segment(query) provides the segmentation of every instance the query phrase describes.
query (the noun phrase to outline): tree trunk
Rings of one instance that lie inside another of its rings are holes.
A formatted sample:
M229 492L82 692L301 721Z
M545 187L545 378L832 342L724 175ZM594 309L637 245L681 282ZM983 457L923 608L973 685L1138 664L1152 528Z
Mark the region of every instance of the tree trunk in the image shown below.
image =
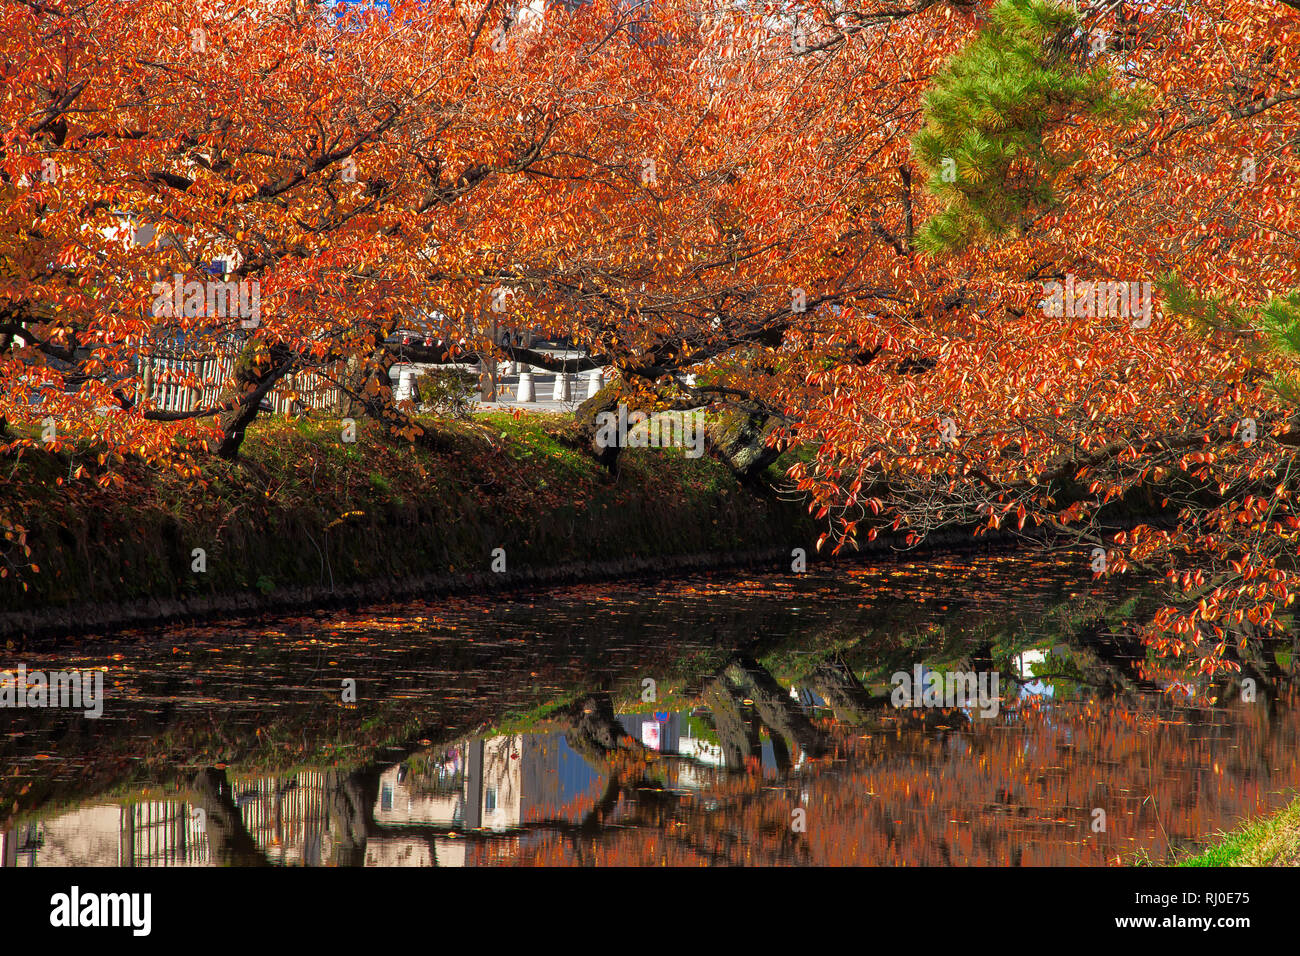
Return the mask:
M258 355L254 341L250 339L236 360L231 388L221 396L221 402L233 402L231 409L218 415L218 424L223 432L215 452L224 460L233 461L237 459L247 429L260 412L260 403L279 379L289 372L292 362L288 350L281 346L275 346Z
M203 822L210 852L214 860L222 865L265 866L270 864L261 849L243 824L242 817L231 796L229 783L224 772L213 768L206 768L198 773L191 784L192 801L203 813Z
M575 418L578 423L580 435L599 464L612 474L616 473L618 458L621 448L616 444L603 448L597 445L595 439L600 427L597 422L597 416L605 412L617 414L617 410L620 403L626 402L628 393L621 379L617 379L583 402L575 411Z
M793 746L800 748L812 758L826 753L827 746L823 735L812 723L804 712L792 702L788 694L766 670L753 659L745 656L737 656L726 668L723 674L753 701L760 718L770 731L781 735Z
M810 679L810 684L832 709L837 720L850 725L863 724L869 714L888 702L888 697L873 698L842 659L838 656L818 665Z
M342 386L339 390L339 396L336 412L340 418L354 418L363 413L361 403L350 393L362 391L363 381L360 361L356 355L348 357L342 377Z
M754 484L762 474L781 454L781 448L767 446L766 439L778 426L776 420L758 411L724 411L709 424L706 433L709 446L715 455L727 464L743 484Z
M758 729L741 711L739 694L723 677L714 677L704 687L702 696L712 712L713 720L723 754L724 767L730 771L743 770L748 760L761 755Z

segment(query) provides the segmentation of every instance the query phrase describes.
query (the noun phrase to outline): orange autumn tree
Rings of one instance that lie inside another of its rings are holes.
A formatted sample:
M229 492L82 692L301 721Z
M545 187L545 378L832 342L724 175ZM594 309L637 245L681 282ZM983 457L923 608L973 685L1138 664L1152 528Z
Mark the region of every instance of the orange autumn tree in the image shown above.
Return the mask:
M388 383L388 333L437 308L443 339L473 349L483 338L485 304L506 269L550 255L557 229L577 219L566 204L587 204L584 182L639 168L654 115L638 126L634 101L671 88L657 76L668 51L684 64L697 54L683 45L656 47L637 35L638 15L606 3L574 13L490 0L470 5L399 3L382 10L282 0L197 4L172 0L0 3L4 116L0 144L0 440L11 455L30 449L88 452L68 479L115 483L127 455L198 478L202 448L233 459L268 390L301 369L321 372L396 435L418 438L423 429L394 405ZM240 356L220 395L187 413L153 407L139 357L160 339L234 340ZM23 552L26 534L17 514L5 513L5 535ZM230 280L249 296L212 302L212 286ZM224 260L228 275L210 275L213 260ZM636 77L642 91L629 94L627 76Z
M5 415L12 423L55 420L53 445L83 437L152 457L202 439L232 458L266 391L297 370L352 369L340 386L396 432L414 438L421 429L392 405L385 334L436 313L440 338L483 348L490 327L541 325L564 330L594 354L571 367L516 346L505 353L550 368L614 366L649 383L747 344L778 345L789 328L855 289L864 297L893 295L883 277L858 274L842 213L841 172L862 136L847 123L832 141L805 127L822 94L798 77L787 24L703 0L630 4L396 3L379 10L279 0L195 6L160 0L7 6L1 39L7 44L6 232L3 341ZM173 337L221 330L239 340L243 353L223 399L182 414L147 407L135 358L161 325ZM182 292L215 260L224 260L230 281L256 285L259 316L221 323Z
M178 443L204 438L232 458L266 391L291 371L352 360L361 375L341 384L400 432L416 432L391 406L382 341L400 320L434 305L450 319L444 334L452 341L478 333L484 283L496 270L497 235L531 235L527 205L507 213L509 180L576 148L580 114L607 106L601 86L571 94L579 53L613 56L593 17L518 51L507 3L458 10L441 4L399 4L390 14L356 9L340 18L312 3L187 4L155 0L5 6L6 100L3 354L4 415L10 422L54 420L54 445L82 437L105 443L109 451L164 455ZM165 318L168 332L183 335L218 327L241 335L242 354L224 401L182 415L150 408L139 398L137 354L156 329L160 288L204 279L203 266L225 258L233 281L256 283L258 316L216 316L201 301Z
M895 262L873 258L875 248L859 240L869 226L855 219L869 201L865 185L856 181L861 157L888 134L883 121L864 126L838 89L818 78L832 54L815 48L785 4L731 5L701 2L645 4L635 34L655 68L649 80L627 71L618 78L623 104L618 129L597 116L580 167L589 170L581 179L567 170L544 196L512 203L541 203L553 238L550 246L530 253L517 243L500 248L501 280L510 291L508 323L563 328L589 355L565 360L515 346L502 350L510 357L559 372L614 365L626 383L639 384L665 401L731 403L770 417L782 413L779 389L807 331L845 329L843 308L850 302L891 302L908 295L891 272ZM898 70L889 68L855 95L886 88L897 80ZM839 350L856 355L860 344L846 335ZM701 372L701 381L687 384L687 372ZM609 157L596 168L589 163L597 154Z
M910 320L897 314L860 316L863 338L876 337L880 348L867 365L838 364L809 373L831 402L808 416L803 434L821 444L817 460L793 474L844 544L890 525L918 540L939 527L976 524L1089 547L1080 573L1121 573L1134 566L1169 573L1178 593L1147 635L1159 651L1188 656L1203 671L1235 666L1231 648L1293 600L1296 536L1294 449L1300 434L1288 384L1295 359L1297 256L1295 43L1300 13L1277 4L1213 0L1153 11L1120 5L1080 6L1080 14L1040 0L1009 0L979 12L962 53L938 66L909 123L916 179L929 179L910 254L949 280L961 306ZM841 70L858 70L854 44L844 42Z
M203 450L233 459L267 392L305 369L334 384L392 435L420 440L425 429L392 401L388 333L435 318L435 334L469 353L489 348L488 327L542 325L563 329L593 353L586 365L616 365L626 378L659 386L704 360L785 349L785 336L855 290L865 299L894 295L885 273L860 274L839 184L862 136L836 102L800 78L787 22L740 14L707 0L630 4L406 3L336 6L284 0L189 4L166 0L0 4L5 90L0 189L4 220L0 249L0 419L9 454L36 447L81 458L69 479L116 483L125 455L199 479ZM156 408L139 358L160 341L232 342L239 352L231 378L190 412ZM724 377L687 390L691 400L752 397L745 380ZM842 127L831 140L805 122L821 109ZM513 345L499 352L554 368L556 360ZM444 346L408 349L406 358L451 358ZM502 291L511 306L488 313Z
M1210 667L1237 616L1264 622L1289 595L1290 406L1283 385L1290 359L1257 330L1285 344L1294 270L1293 9L1221 0L1156 11L1084 4L1078 21L1045 3L977 4L799 2L731 5L695 0L643 4L391 3L389 9L282 1L197 4L152 0L27 3L0 3L4 117L0 164L0 400L11 449L89 441L103 456L103 483L123 453L180 464L204 445L232 458L268 389L300 369L319 371L395 435L419 439L424 429L391 400L387 333L436 312L439 337L485 351L490 324L563 329L592 354L565 362L513 345L497 352L560 371L605 364L682 402L732 401L782 422L819 454L792 476L843 542L893 524L919 539L938 528L976 522L1103 548L1105 570L1208 566L1191 604L1163 616L1179 652L1203 641ZM157 334L210 334L212 315L150 316L160 282L201 280L213 259L226 259L232 280L258 282L257 327L222 316L242 355L220 398L191 413L163 412L144 399L136 355ZM1125 316L1111 315L1109 293L1076 310L1075 281L1123 283ZM1115 539L1116 502L1161 519ZM1017 91L1013 79L1028 66L1049 86ZM984 37L986 46L964 72L948 68Z

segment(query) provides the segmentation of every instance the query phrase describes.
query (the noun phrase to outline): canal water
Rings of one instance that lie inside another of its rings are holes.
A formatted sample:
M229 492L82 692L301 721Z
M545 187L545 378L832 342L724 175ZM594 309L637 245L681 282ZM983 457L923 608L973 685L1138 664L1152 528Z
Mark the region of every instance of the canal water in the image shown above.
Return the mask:
M1293 682L1294 636L1271 643L1236 682L1192 687L1145 655L1136 634L1164 598L1159 581L1094 581L1085 556L951 555L889 564L818 566L806 573L717 573L648 582L624 582L127 632L0 654L0 670L103 672L103 717L56 708L0 709L0 862L7 866L428 865L1118 864L1177 859L1223 830L1283 805L1300 782L1300 711ZM898 706L895 674L981 675L998 692L992 703L959 696L928 706Z

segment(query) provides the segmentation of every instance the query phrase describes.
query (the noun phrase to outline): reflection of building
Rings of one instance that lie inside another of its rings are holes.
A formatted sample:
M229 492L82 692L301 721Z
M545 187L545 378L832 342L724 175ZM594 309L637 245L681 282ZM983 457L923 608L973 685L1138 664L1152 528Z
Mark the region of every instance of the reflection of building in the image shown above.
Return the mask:
M417 773L406 764L390 767L379 776L371 817L376 828L365 836L364 864L376 866L457 866L493 860L492 854L511 846L506 838L476 848L468 838L420 828L509 831L543 819L576 822L590 809L605 783L598 771L570 747L563 733L506 735L461 743ZM160 800L121 805L88 806L0 832L0 864L7 866L67 865L100 866L211 865L215 862L201 814L188 802ZM234 777L227 792L248 835L270 862L285 865L328 865L337 861L337 841L350 822L337 820L338 774L305 771L282 777ZM694 736L685 715L674 712L661 721L646 713L619 717L625 730L649 747L666 753L679 752L705 765L722 765L720 747ZM707 787L707 772L697 773L683 766L679 783L694 787Z
M6 866L170 866L205 865L209 862L207 839L198 817L188 804L165 801L143 801L123 806L103 805L86 807L0 833L0 863Z
M212 864L203 811L178 800L84 807L0 834L0 863L6 866L191 866ZM330 847L325 773L303 772L289 777L236 779L232 794L244 826L272 863L318 865L329 861Z
M464 866L463 849L459 861L446 859L444 845L449 843L454 851L456 841L448 840L437 840L437 857L436 862L431 855L429 846L426 841L415 839L381 837L368 839L365 850L364 865L368 867L427 867L436 865L443 866Z
M1034 675L1036 666L1045 662L1047 658L1047 651L1042 649L1029 649L1020 652L1014 659L1018 675L1022 677L1029 677Z
M674 712L662 714L666 720L658 720L653 714L625 714L618 717L620 723L628 734L648 748L663 753L678 753L681 740L681 715Z
M325 839L329 826L327 807L327 776L320 771L305 771L289 777L261 778L235 781L234 797L246 829L272 862L291 865L319 865L327 860L329 841Z
M203 865L209 862L207 836L201 820L202 814L194 812L188 804L173 802L149 801L121 807L122 855L120 866L150 866Z
M379 791L373 816L376 823L385 827L394 827L428 825L454 827L464 826L467 804L465 790L466 770L465 747L461 746L448 751L441 762L433 766L423 775L413 778L405 765L392 766L379 779ZM365 863L369 866L465 866L467 862L467 845L464 840L442 837L432 839L432 857L430 853L430 841L415 837L392 836L368 840Z
M389 826L428 824L468 829L509 829L525 822L562 813L566 805L589 793L597 782L596 772L569 747L562 734L503 735L466 743L454 751L457 770L448 776L447 765L415 778L408 777L403 766L392 767L383 774L374 815L377 823Z
M427 825L459 829L509 830L531 821L559 816L572 818L574 802L591 795L600 780L595 770L570 748L561 734L504 735L465 743L448 752L444 760L416 776L404 765L393 766L382 774L373 814L376 824L391 829L388 835L367 841L366 865L405 866L462 866L472 863L467 840L453 836L435 837L393 835L403 827Z
M1020 652L1013 660L1018 674L1022 679L1034 676L1038 667L1046 662L1049 651L1042 649L1030 649ZM1019 699L1023 701L1030 698L1039 698L1050 699L1055 697L1055 687L1046 681L1040 679L1025 682L1020 684L1018 693Z

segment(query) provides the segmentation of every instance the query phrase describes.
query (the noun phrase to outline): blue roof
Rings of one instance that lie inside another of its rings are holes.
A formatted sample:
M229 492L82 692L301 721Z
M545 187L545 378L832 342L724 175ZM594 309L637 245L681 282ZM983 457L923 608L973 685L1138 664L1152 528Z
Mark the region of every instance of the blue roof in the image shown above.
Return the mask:
M392 16L392 9L390 0L328 0L324 5L326 10L334 13L336 20L340 20L346 17L365 12L365 7L380 10L386 15Z

